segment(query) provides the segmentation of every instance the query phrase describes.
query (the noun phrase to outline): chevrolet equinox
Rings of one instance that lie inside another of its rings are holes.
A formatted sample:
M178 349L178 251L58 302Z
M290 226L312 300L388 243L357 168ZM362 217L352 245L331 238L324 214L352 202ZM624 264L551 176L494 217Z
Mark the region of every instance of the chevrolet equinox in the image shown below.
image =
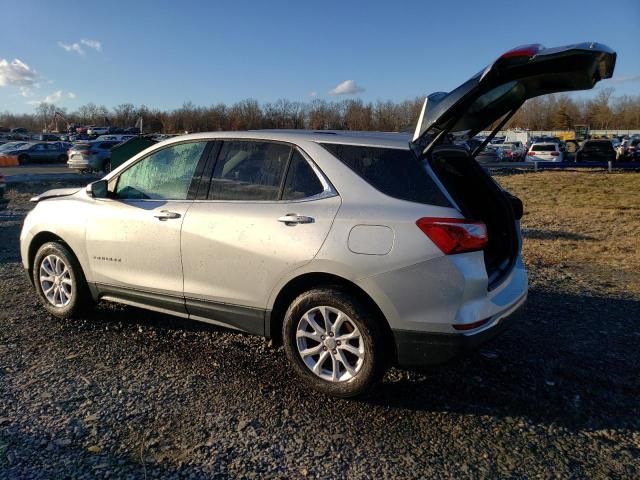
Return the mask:
M361 394L379 380L388 366L415 367L442 362L495 336L508 325L510 317L527 297L527 276L521 257L521 201L501 188L473 158L527 99L543 94L592 88L599 80L612 77L616 54L603 44L587 43L549 49L533 44L511 50L452 92L428 95L412 136L403 134L327 131L263 131L202 133L182 136L153 145L87 188L50 190L32 199L38 203L27 217L20 236L22 260L43 306L56 317L71 317L97 300L115 301L256 334L281 342L291 367L307 386L331 395L349 397ZM496 127L483 144L471 149L466 141L491 124Z

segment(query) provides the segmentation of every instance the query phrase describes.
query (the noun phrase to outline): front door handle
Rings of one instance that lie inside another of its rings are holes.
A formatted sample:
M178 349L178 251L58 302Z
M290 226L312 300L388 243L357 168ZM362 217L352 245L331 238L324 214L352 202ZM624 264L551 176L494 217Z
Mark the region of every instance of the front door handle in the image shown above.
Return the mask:
M179 213L166 210L161 210L160 212L155 214L154 217L160 219L158 220L176 219L182 217Z
M293 213L289 213L285 215L278 218L278 221L286 224L287 225L303 224L310 223L314 223L314 218Z

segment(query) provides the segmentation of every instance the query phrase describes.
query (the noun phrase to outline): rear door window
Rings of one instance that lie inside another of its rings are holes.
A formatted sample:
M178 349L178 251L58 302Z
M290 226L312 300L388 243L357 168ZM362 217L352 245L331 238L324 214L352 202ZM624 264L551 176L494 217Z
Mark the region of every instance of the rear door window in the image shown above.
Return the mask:
M324 188L321 182L311 166L299 151L295 150L292 157L288 171L282 198L284 200L296 200L311 197L319 194L323 192Z
M321 145L376 189L387 195L399 199L419 203L449 207L450 204L442 192L415 156L410 150L326 143L321 143Z
M224 142L215 166L208 198L214 200L274 201L278 199L292 147L288 145L279 143L259 141L229 141Z

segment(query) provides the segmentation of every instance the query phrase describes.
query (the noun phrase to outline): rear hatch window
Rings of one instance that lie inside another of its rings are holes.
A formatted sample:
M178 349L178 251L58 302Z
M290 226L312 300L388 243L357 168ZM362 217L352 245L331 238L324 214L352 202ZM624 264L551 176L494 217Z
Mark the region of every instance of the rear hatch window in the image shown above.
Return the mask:
M531 149L532 151L541 152L551 152L556 151L556 146L554 145L533 145Z
M594 142L590 143L586 143L582 151L597 152L609 152L613 151L613 145L609 142Z
M415 156L412 151L388 148L326 143L320 143L323 147L376 189L387 195L401 200L446 207L451 206L448 200Z

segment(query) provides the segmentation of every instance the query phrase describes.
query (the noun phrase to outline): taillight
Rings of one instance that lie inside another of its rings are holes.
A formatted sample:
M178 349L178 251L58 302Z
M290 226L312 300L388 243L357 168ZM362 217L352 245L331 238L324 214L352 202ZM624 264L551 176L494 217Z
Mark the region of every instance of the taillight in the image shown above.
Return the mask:
M530 151L526 154L529 156L535 156L535 152L534 151Z
M466 324L454 324L452 325L454 329L461 331L465 331L474 329L486 324L487 323L491 320L491 317L484 319L472 323Z
M551 156L559 156L559 152L553 151L555 152L551 152Z
M416 221L416 224L445 255L481 250L487 245L488 237L486 225L482 222L468 220L455 218L441 218L423 217Z

